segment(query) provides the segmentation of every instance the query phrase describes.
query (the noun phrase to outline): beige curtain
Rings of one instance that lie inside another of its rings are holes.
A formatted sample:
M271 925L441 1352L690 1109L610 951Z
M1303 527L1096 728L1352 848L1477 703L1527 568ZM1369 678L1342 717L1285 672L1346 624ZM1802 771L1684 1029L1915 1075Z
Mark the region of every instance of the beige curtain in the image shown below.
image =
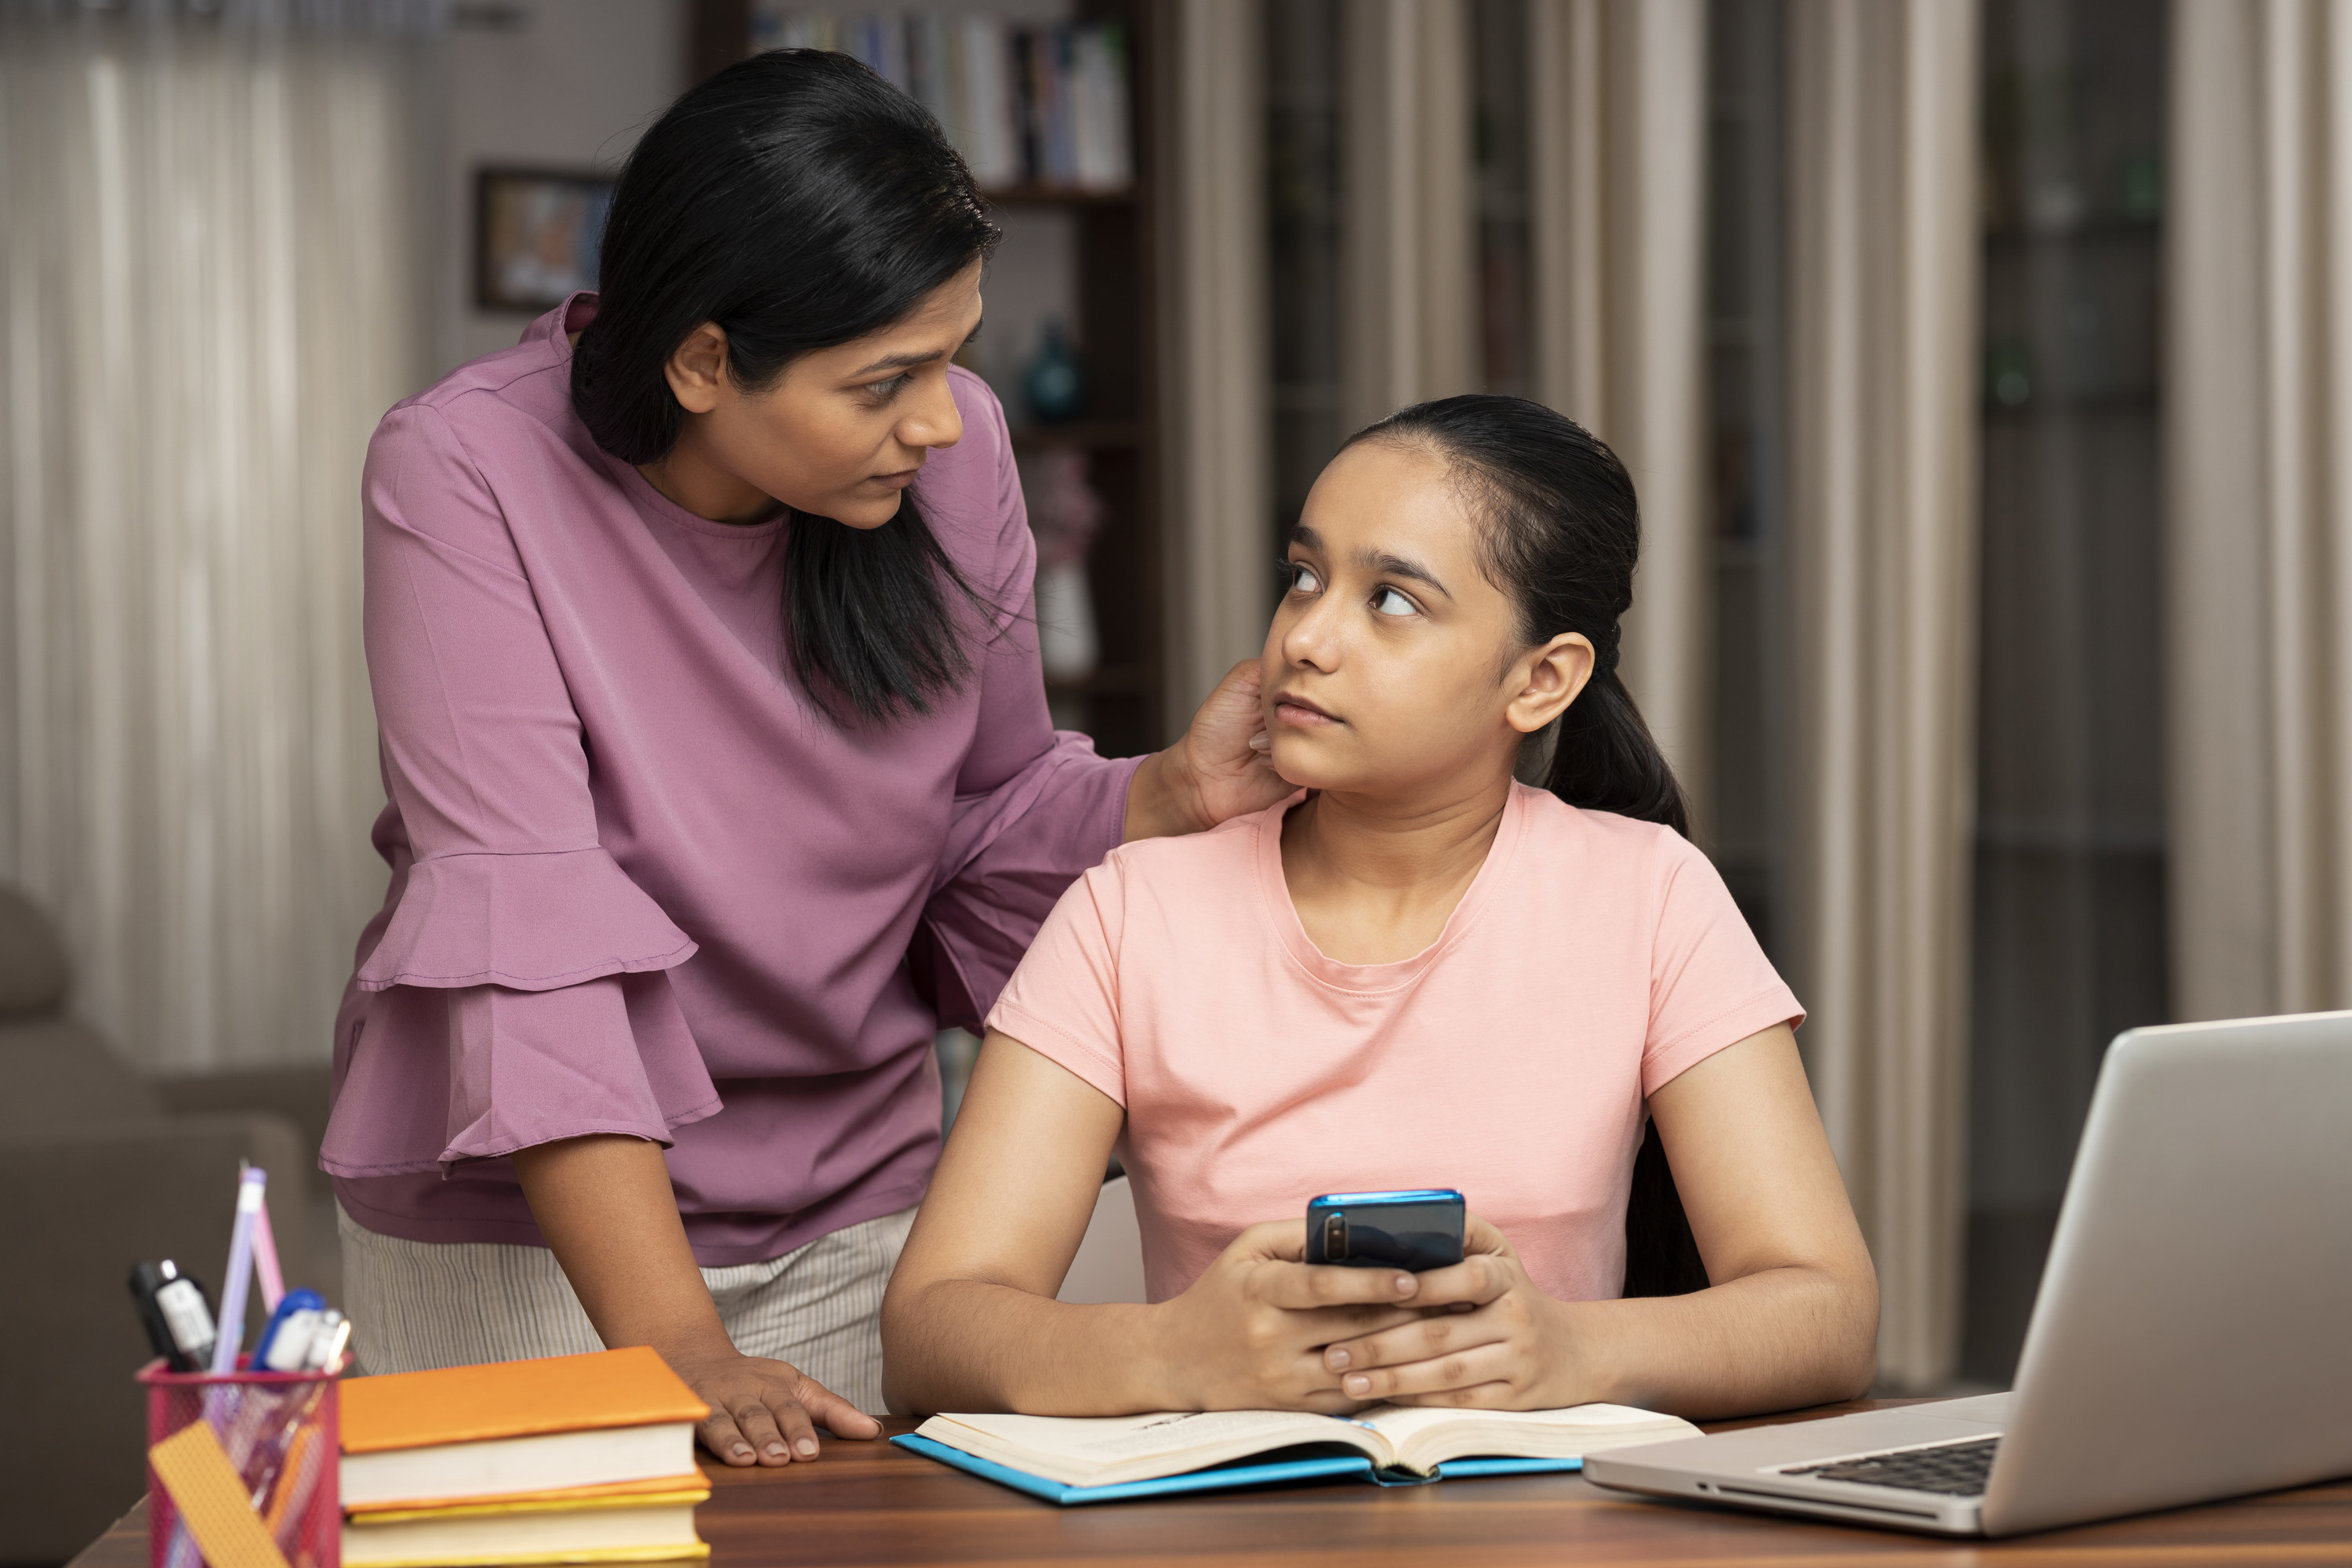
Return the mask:
M1475 218L1471 134L1471 47L1467 0L1350 0L1344 13L1342 110L1341 405L1349 432L1415 402L1476 390L1482 380L1475 289Z
M1644 548L1621 654L1626 682L1703 816L1708 777L1711 533L1706 452L1705 248L1706 242L1706 6L1703 0L1529 0L1530 184L1538 397L1593 430L1627 463L1642 501Z
M2352 7L2322 0L2180 0L2174 5L2167 280L2168 798L2173 1014L2185 1021L2352 1005Z
M395 35L292 31L227 12L180 16L163 6L110 14L0 3L0 877L22 884L63 919L79 970L76 1006L124 1049L161 1070L321 1058L357 931L384 887L366 831L381 796L358 628L357 476L365 440L381 411L414 386L424 333L410 255L410 41Z
M1180 0L1165 13L1162 55L1173 67L1160 96L1170 117L1160 144L1170 152L1160 214L1169 267L1165 403L1170 410L1167 472L1172 580L1180 585L1167 710L1171 729L1182 724L1234 661L1259 651L1272 608L1273 510L1265 206L1263 34L1255 0Z
M1812 1012L1802 1037L1816 1094L1880 1274L1882 1376L1899 1385L1931 1387L1951 1375L1958 1351L1963 1231L1969 841L1973 781L1976 484L1976 8L1970 0L1793 0L1789 40L1791 428L1790 566L1794 603L1795 984Z

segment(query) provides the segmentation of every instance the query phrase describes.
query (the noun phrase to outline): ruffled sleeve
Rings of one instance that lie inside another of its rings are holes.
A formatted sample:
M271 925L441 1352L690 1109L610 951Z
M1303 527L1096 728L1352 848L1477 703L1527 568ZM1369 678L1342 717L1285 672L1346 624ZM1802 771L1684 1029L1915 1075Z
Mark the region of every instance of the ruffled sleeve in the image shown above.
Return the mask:
M376 995L350 1037L338 1041L339 1086L320 1164L348 1178L414 1173L569 1137L612 1131L667 1142L676 1127L716 1113L720 1100L665 972L692 957L697 946L600 843L583 731L526 571L490 489L438 410L412 405L389 415L372 443L364 481L364 639L393 812L394 904L372 945L364 938L355 985Z
M601 847L541 853L478 853L445 856L415 862L385 933L357 975L362 990L382 991L395 985L454 988L488 984L537 993L610 975L670 969L691 956L697 947Z

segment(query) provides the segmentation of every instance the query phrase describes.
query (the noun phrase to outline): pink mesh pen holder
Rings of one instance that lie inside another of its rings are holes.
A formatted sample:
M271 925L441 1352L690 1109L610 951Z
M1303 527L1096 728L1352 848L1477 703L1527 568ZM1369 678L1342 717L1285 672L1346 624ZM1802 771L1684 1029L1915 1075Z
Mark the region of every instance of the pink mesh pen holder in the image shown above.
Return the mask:
M148 1392L150 1568L212 1568L196 1538L205 1531L201 1517L192 1531L152 1451L200 1421L209 1425L227 1469L222 1472L208 1448L188 1470L236 1479L227 1495L250 1512L289 1568L340 1568L341 1519L339 1494L339 1371L276 1373L250 1370L247 1357L235 1374L173 1373L159 1359L136 1374ZM175 1479L184 1492L190 1477L175 1466ZM215 1518L226 1501L215 1498Z

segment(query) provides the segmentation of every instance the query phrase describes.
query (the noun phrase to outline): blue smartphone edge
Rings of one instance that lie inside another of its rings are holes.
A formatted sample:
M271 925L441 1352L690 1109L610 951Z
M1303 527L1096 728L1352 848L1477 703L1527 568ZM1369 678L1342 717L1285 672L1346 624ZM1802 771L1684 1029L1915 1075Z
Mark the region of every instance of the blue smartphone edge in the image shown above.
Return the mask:
M1412 1189L1393 1191L1325 1194L1309 1200L1309 1210L1350 1205L1432 1202L1465 1203L1463 1193L1454 1189Z

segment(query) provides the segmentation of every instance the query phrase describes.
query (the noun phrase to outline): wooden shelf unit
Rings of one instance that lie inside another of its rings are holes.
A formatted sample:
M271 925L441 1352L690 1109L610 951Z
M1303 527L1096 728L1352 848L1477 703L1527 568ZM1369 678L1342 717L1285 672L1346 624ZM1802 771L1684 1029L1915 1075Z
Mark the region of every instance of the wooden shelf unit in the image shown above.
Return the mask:
M1152 194L1157 153L1156 119L1159 17L1151 0L1082 0L1070 8L1073 21L1114 21L1123 26L1127 39L1135 180L1123 191L1090 192L1028 184L985 193L992 206L1012 210L1066 210L1075 227L1076 294L1068 315L1089 390L1084 417L1065 424L1026 423L1015 408L1014 445L1024 452L1069 447L1089 454L1092 483L1107 503L1107 516L1087 563L1101 649L1099 668L1085 680L1047 684L1057 724L1088 732L1105 755L1134 755L1155 750L1171 737L1165 705L1165 631L1158 326L1160 315L1158 247ZM748 0L694 0L689 12L689 58L697 81L751 53L751 7ZM850 15L866 7L836 0L805 7Z

